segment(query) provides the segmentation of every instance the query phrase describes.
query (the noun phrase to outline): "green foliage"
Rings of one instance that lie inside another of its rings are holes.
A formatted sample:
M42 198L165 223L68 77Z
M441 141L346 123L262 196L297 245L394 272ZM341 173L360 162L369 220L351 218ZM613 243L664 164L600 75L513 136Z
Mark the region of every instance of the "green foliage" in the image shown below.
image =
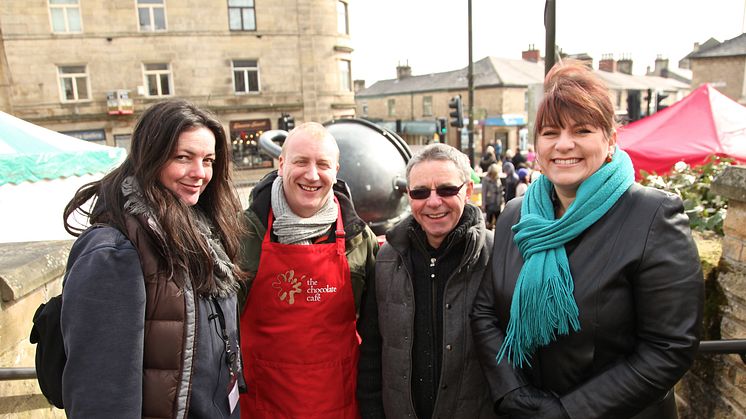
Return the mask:
M683 200L685 211L689 218L691 229L701 231L711 231L723 236L723 222L726 216L727 202L721 197L710 192L710 186L712 182L734 160L715 156L711 156L708 162L702 166L692 167L683 162L677 162L670 174L662 176L641 171L642 179L641 184L678 194Z

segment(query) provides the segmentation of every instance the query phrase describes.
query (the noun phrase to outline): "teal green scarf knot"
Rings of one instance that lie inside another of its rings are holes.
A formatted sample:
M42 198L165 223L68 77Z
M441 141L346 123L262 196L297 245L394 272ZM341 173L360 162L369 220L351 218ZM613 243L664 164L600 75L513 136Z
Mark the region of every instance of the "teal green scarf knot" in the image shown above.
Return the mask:
M579 311L573 295L574 283L564 245L592 225L605 214L634 182L634 169L627 153L617 147L612 162L605 163L578 187L575 199L560 219L555 219L554 206L551 199L553 184L543 175L529 186L522 204L520 221L512 227L515 242L524 260L512 298L509 321L505 339L497 356L498 364L506 354L512 364L522 367L524 363L530 365L529 358L538 347L545 346L556 339L557 334L564 335L580 330Z

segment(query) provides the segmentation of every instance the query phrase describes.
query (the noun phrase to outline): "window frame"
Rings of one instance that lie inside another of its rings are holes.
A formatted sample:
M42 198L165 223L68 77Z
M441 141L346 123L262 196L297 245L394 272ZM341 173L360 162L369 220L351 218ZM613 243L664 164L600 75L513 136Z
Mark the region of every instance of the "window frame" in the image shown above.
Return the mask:
M337 66L339 77L339 86L340 91L347 92L353 92L351 60L347 59L339 59ZM344 76L346 72L346 79Z
M160 98L175 96L174 88L173 71L170 61L169 63L157 62L147 62L149 63L142 62L143 80L143 85L145 88L145 97L152 98ZM155 75L156 77L158 95L150 95L150 85L148 81L148 75ZM163 94L162 90L161 76L165 74L168 76L169 94ZM147 65L163 65L165 64L167 68L166 70L148 70Z
M75 0L76 4L68 4L64 3L54 4L51 3L52 0L47 0L48 9L50 26L51 32L57 34L77 34L83 32L83 21L80 6L80 0ZM61 9L63 12L63 18L65 27L65 31L56 31L54 25L53 9ZM69 9L77 9L80 28L76 31L70 29L70 24L68 12Z
M63 65L57 65L58 82L60 97L60 101L63 103L76 103L89 102L92 100L90 78L87 64L65 64ZM73 99L68 99L63 79L72 79ZM78 90L79 88L78 80L82 78L84 79L87 96L86 98L81 98ZM81 73L64 73L62 68L71 68L74 67L83 67L84 71Z
M232 88L235 95L257 94L261 93L261 81L259 67L259 59L231 59L232 77ZM247 90L243 91L238 91L236 88L236 71L241 71L244 78L245 86ZM257 91L250 90L250 86L248 73L253 70L256 72ZM236 66L236 62L245 62L248 61L254 61L254 66Z
M166 7L166 0L159 0L161 3L140 3L141 0L134 0L135 4L136 18L138 32L144 33L157 32L164 32L168 30ZM143 29L140 20L140 8L144 9L148 9L149 22L151 29ZM159 7L163 12L163 28L158 30L155 26L155 22L154 9Z
M350 35L349 14L349 7L347 1L337 0L336 10L337 20L337 33L341 35ZM340 26L344 25L343 30ZM343 21L339 20L343 17Z
M396 99L394 98L389 98L387 101L387 113L389 117L393 117L396 116Z
M226 0L228 11L228 16L229 30L239 32L253 32L257 31L256 12L256 5L255 0L251 0L251 6L231 6L230 3L231 0ZM241 20L241 28L233 28L231 25L231 9L238 9ZM253 22L253 28L247 29L245 24L244 15L244 9L248 9L252 10Z
M431 117L434 115L433 112L433 99L432 95L422 96L422 113L423 117Z

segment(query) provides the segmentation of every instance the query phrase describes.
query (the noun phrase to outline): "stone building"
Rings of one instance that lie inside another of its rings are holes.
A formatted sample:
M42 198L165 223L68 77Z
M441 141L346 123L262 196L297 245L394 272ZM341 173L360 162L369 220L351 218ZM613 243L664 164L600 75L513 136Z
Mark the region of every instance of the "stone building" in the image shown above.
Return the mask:
M542 85L544 77L544 64L537 49L531 47L522 53L522 59L486 57L474 63L474 149L478 154L489 144L502 143L502 151L519 147L524 150L530 142L533 117L542 95ZM437 138L438 118L449 119L448 101L454 96L461 95L466 118L468 105L467 68L447 72L413 76L410 66L397 66L397 79L377 81L366 89L363 81L355 80L355 99L358 116L371 120L399 133L411 145L423 145ZM656 112L643 98L650 95L654 106L657 95L666 94L666 104L680 100L688 91L690 86L677 80L654 76L632 75L632 59L624 58L615 62L610 54L602 60L596 73L609 87L618 116L622 119L628 114L628 96L637 96L638 115L643 116ZM466 141L462 136L464 130L448 127L446 143L466 150ZM562 56L578 59L593 68L593 59L586 54L570 55Z
M468 118L467 68L441 73L412 76L409 66L398 66L397 71L398 79L378 81L368 88L356 93L357 115L392 127L411 145L421 145L433 140L437 118L449 118L448 102L453 96L461 95L465 118ZM515 146L518 142L518 130L526 125L527 105L527 85L541 83L543 76L543 63L487 57L474 63L474 86L475 148L481 150L480 144L501 141L506 145ZM460 137L456 128L448 127L446 137L449 144L459 146Z
M348 0L275 0L267 3L250 0L114 0L103 2L85 2L78 0L5 0L0 3L0 110L45 127L91 141L127 147L138 114L153 103L168 97L180 97L212 110L223 123L233 143L234 159L238 167L272 166L272 162L256 152L256 139L261 132L277 128L281 114L289 114L297 121L321 121L355 115L351 75L351 40L349 35Z
M692 71L692 86L697 87L704 83L709 83L728 97L742 104L746 104L746 32L736 37L720 43L712 38L702 45L695 44L695 51L684 57Z

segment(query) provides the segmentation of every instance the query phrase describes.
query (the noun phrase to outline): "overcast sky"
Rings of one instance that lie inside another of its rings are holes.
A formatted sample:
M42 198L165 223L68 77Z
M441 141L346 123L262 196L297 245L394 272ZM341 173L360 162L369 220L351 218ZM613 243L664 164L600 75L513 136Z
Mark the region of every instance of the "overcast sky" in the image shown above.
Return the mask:
M676 67L679 59L691 52L694 42L702 43L712 36L721 42L740 35L744 28L744 0L556 0L556 43L564 52L572 54L585 52L592 56L596 67L602 54L613 53L615 60L627 55L633 59L633 73L643 75L647 66L653 66L657 54L668 58L671 67ZM468 66L467 0L351 0L349 7L353 54L353 79L365 79L367 87L379 80L395 78L397 63L409 63L414 75L453 70ZM473 56L475 62L484 57L520 58L523 50L533 43L545 55L545 33L543 23L544 0L472 0Z

